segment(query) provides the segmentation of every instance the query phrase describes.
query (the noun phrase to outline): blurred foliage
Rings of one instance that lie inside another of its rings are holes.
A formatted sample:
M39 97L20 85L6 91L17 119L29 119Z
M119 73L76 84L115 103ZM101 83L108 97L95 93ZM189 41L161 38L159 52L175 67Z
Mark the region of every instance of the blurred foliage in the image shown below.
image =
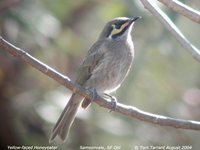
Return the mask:
M115 17L122 16L130 17L141 15L143 18L135 24L133 35L135 46L135 58L131 72L120 88L114 95L123 103L135 106L149 112L174 117L200 121L200 65L183 49L166 29L151 15L144 9L140 1L126 0L122 1L118 0L80 0L76 1L64 0L0 0L0 32L3 37L15 45L24 49L37 58L73 79L74 79L79 65L89 47L94 43L106 22ZM1 50L0 53L0 117L1 121L0 130L0 147L8 145L49 145L48 139L52 128L70 96L71 92L31 67L10 56ZM192 145L194 149L198 149L200 136L198 131L189 131L158 126L136 120L114 113L107 113L109 111L93 104L88 110L80 110L73 126L67 142L63 144L58 140L50 145L57 145L61 149L75 150L79 149L80 145L96 146L117 145L122 147L122 149L133 149L134 145L166 145L170 146L183 145ZM200 48L200 42L199 38L200 32L198 25L160 5L191 42ZM198 0L188 1L184 3L197 9L200 9L200 4Z

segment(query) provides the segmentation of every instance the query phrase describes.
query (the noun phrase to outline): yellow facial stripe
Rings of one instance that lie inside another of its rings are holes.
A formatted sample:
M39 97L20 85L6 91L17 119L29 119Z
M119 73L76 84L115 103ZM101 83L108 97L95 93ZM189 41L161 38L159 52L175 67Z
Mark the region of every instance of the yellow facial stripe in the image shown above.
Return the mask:
M113 29L111 33L111 35L114 35L119 33L130 23L128 22L124 23L120 28L121 29L116 29L115 25L114 24L112 25Z

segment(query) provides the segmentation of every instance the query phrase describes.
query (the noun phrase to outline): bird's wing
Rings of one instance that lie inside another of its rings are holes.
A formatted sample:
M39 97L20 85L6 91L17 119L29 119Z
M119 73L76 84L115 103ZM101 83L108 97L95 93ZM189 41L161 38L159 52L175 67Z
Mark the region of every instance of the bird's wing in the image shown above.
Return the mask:
M92 73L92 72L97 65L101 59L103 59L104 56L102 51L101 50L102 44L100 43L95 43L90 49L87 54L85 58L78 71L76 81L79 85L82 85L91 77Z

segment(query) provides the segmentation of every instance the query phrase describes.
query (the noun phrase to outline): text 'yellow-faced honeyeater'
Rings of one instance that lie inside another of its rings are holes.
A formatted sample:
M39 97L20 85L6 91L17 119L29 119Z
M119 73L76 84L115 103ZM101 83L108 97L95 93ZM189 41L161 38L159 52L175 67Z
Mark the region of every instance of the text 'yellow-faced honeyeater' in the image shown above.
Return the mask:
M86 55L79 69L77 74L76 83L77 83L87 89L91 89L92 88L96 90L100 94L107 93L107 94L112 92L119 88L122 82L127 75L130 69L134 56L134 48L131 35L131 31L133 27L135 21L141 17L128 18L124 17L118 17L108 22L103 29L98 39L89 50ZM51 142L57 135L64 141L68 134L71 126L73 122L78 109L80 105L85 108L92 102L88 100L81 96L76 93L73 93L69 101L58 120L52 131L52 133L49 141Z

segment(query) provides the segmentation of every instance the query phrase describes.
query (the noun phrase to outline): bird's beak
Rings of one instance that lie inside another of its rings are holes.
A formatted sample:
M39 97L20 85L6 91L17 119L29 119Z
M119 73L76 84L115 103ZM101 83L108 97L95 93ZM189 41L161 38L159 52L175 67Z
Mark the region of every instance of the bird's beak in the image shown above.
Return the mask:
M131 24L137 20L143 18L140 16L136 16L138 17L131 18L129 22L129 24Z
M136 16L138 17L131 18L122 26L127 27L129 27L137 20L143 17L139 16Z

